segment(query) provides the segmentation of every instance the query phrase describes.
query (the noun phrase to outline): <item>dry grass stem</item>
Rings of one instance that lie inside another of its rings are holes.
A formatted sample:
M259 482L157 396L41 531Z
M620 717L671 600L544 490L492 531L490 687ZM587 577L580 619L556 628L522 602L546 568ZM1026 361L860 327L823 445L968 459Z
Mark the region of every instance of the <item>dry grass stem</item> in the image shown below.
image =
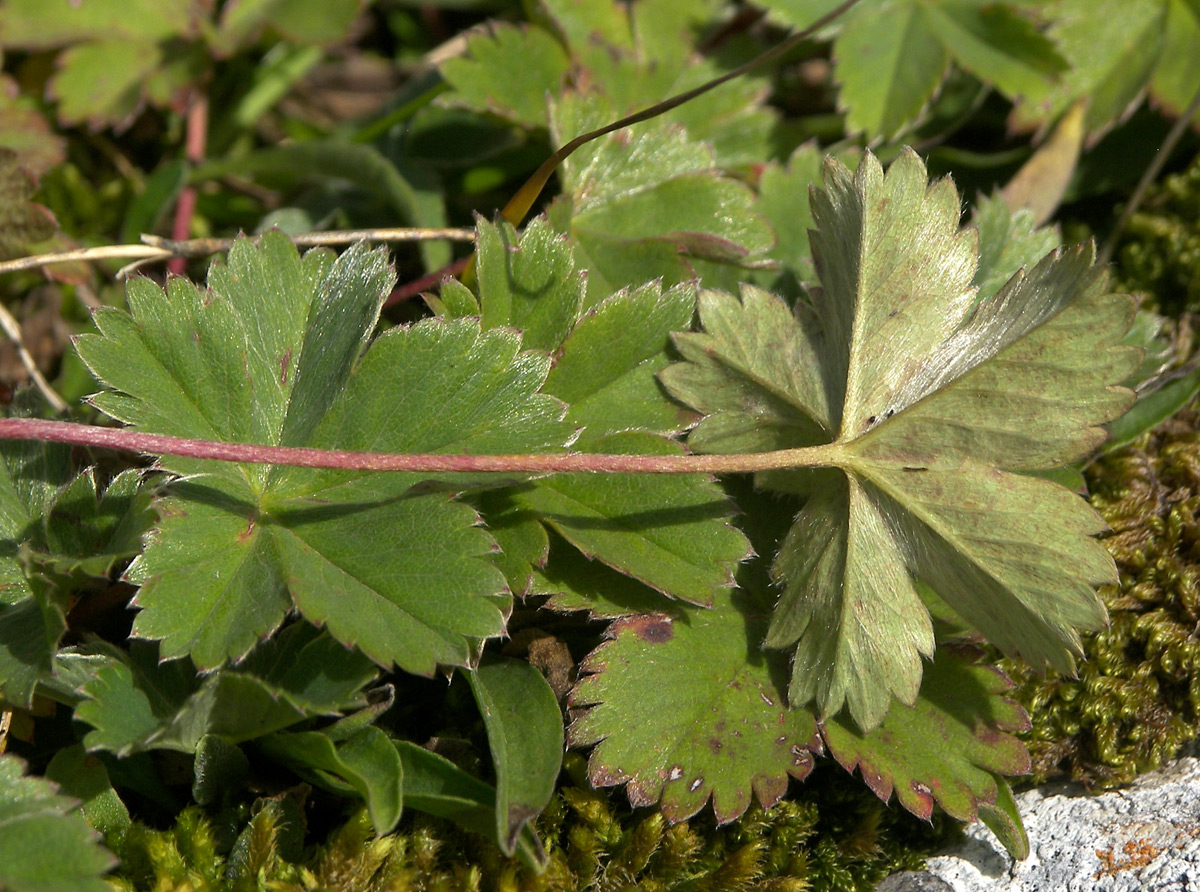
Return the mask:
M143 244L102 246L31 256L0 262L0 274L41 268L55 264L109 260L130 260L135 262L121 271L117 276L121 279L140 264L177 257L200 257L229 250L236 240L225 238L205 238L177 241L150 235L142 235ZM382 229L347 230L307 233L292 237L292 242L301 247L348 245L360 241L397 242L444 240L468 242L474 240L474 230L462 228L386 228Z

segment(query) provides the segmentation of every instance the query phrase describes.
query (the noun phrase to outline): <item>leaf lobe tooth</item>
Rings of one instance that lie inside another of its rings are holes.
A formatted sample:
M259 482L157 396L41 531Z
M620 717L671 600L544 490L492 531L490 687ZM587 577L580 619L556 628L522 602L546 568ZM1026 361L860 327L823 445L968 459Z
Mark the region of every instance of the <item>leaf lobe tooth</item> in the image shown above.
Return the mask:
M790 749L792 766L795 768L806 768L805 774L812 769L813 763L813 757L811 751L798 745L793 745Z
M653 805L658 801L658 796L650 791L647 786L635 778L630 780L626 786L627 797L631 805L635 807L644 807Z

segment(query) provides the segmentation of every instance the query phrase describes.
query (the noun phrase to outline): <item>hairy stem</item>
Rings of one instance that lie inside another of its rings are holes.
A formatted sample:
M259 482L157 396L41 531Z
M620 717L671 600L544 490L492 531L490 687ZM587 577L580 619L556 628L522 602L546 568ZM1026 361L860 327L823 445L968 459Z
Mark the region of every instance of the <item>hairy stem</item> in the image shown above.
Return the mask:
M29 418L0 419L0 439L36 440L189 458L261 464L274 464L330 469L427 473L623 473L656 474L703 473L745 473L794 468L839 466L845 463L844 447L838 443L760 453L721 455L638 455L577 453L492 455L379 453L228 443L130 431L122 429Z

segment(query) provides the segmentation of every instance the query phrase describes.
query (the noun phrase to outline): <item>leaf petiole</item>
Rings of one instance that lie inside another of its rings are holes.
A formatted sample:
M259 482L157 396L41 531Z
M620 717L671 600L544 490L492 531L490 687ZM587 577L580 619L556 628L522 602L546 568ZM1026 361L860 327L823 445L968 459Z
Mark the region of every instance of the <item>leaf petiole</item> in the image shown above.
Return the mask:
M348 470L432 473L637 473L641 474L746 473L786 469L840 466L847 462L844 444L837 443L757 453L656 455L571 453L489 455L380 453L231 443L178 437L60 421L25 418L0 419L0 440L33 440L220 461Z

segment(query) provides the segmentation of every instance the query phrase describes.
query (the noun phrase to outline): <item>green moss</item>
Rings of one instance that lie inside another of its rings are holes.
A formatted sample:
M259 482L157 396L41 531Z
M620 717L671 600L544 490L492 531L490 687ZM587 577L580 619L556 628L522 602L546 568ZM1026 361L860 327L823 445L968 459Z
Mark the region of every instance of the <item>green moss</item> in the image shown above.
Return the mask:
M1114 531L1104 542L1119 565L1120 585L1101 590L1110 612L1110 628L1085 640L1086 658L1076 679L1034 677L1028 670L1009 662L1003 664L1018 683L1017 695L1029 711L1034 725L1025 737L1033 757L1035 783L1062 772L1098 788L1128 783L1138 774L1159 766L1196 735L1200 709L1200 440L1200 412L1191 407L1140 439L1135 444L1097 462L1088 472L1091 500Z
M895 806L887 807L836 766L824 766L800 792L801 799L783 802L767 812L753 807L741 821L719 828L704 816L671 826L655 810L631 810L607 794L581 786L584 767L580 756L567 758L566 783L537 823L550 857L547 869L539 875L504 857L490 845L443 822L417 815L406 819L402 832L376 839L364 813L353 818L321 845L310 848L296 864L285 858L287 813L275 800L261 800L229 853L218 855L214 823L195 807L184 812L171 830L157 831L136 825L121 847L122 868L111 884L124 892L352 892L722 892L866 892L891 871L921 867L923 855L943 842L953 822L925 825Z
M1174 316L1183 310L1200 310L1200 155L1185 171L1168 177L1151 189L1141 210L1131 218L1116 257L1118 280L1122 288L1151 295L1149 307Z

